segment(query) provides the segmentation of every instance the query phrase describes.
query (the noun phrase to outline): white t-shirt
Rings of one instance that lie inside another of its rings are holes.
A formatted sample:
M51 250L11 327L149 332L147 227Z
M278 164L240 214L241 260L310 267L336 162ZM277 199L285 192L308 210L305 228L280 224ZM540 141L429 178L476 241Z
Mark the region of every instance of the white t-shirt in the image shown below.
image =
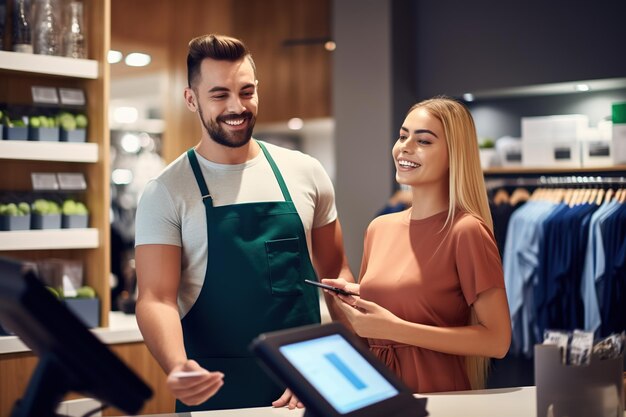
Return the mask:
M149 181L139 201L136 216L136 230L135 245L156 244L176 245L182 247L182 267L178 298L179 311L182 318L191 308L201 291L206 270L207 250L207 227L205 210L199 189L186 153L184 153L164 169L158 177ZM320 163L311 156L263 142L279 169L282 175L302 222L306 235L307 245L311 256L311 229L327 225L337 218L333 185ZM263 152L259 152L255 158L242 164L230 165L214 163L196 154L203 175L213 199L214 206L220 206L251 202L274 201L284 201L279 185Z

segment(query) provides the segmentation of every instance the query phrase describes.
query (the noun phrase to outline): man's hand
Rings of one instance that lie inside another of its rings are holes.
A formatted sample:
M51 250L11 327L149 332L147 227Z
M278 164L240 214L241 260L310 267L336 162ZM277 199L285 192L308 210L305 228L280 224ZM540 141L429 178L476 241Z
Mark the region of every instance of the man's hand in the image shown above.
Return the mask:
M292 392L287 388L280 398L271 403L273 407L278 408L287 406L289 409L304 408L304 406Z
M167 377L166 384L176 398L188 406L198 405L204 402L216 394L217 392L224 383L223 379L224 375L220 372L210 372L203 368L194 360L189 360L184 363L173 368Z

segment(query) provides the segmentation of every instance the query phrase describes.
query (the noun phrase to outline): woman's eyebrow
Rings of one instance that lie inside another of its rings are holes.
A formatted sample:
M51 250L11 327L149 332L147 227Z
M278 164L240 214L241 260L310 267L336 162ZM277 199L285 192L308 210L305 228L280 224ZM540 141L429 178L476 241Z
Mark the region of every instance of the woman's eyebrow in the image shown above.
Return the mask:
M438 138L438 137L435 133L430 130L426 129L418 129L413 132L413 133L417 134L426 133L433 135L434 137ZM409 131L410 130L403 126L402 125L401 130L404 131L408 133Z

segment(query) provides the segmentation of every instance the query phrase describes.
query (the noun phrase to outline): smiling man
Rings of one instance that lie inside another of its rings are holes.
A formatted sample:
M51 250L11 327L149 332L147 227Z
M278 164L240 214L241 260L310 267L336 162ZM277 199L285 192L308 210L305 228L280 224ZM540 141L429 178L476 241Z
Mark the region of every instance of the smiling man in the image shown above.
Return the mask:
M337 216L332 183L319 162L310 156L252 139L259 101L254 61L244 44L237 39L218 35L206 35L191 40L187 60L189 83L183 94L187 108L196 114L202 131L198 145L179 157L147 185L138 206L136 229L136 261L138 280L137 320L147 346L168 375L167 384L177 399L177 412L262 406L266 405L300 407L297 398L268 378L247 348L259 333L320 322L320 315L317 288L304 285L304 279L341 276L353 282L344 254L340 224ZM335 317L334 300L327 299L331 316Z

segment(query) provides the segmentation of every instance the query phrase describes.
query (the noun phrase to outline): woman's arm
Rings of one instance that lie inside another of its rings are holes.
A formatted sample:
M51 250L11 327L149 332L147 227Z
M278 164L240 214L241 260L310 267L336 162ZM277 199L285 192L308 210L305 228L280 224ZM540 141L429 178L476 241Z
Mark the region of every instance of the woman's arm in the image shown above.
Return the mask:
M359 336L363 337L392 340L398 342L445 353L466 356L483 356L499 358L504 357L509 348L511 337L511 331L508 305L504 289L493 288L479 294L473 305L478 319L479 324L457 327L440 327L415 323L401 319L377 304L357 297L336 295L345 302L338 304L353 328Z

